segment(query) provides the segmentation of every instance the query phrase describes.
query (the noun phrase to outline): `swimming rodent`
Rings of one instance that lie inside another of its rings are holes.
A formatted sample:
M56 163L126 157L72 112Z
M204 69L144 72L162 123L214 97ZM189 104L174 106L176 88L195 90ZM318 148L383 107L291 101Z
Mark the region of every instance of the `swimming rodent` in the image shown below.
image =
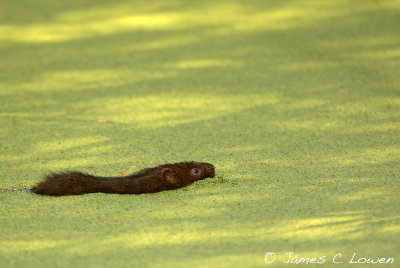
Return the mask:
M52 174L46 177L37 185L31 189L34 193L52 196L79 195L83 194L100 192L105 193L128 194L134 194L153 193L168 190L178 189L189 185L196 181L215 176L215 168L212 164L195 162L182 162L173 164L166 164L151 168L144 169L127 176L119 177L101 177L79 172L67 172L56 174Z

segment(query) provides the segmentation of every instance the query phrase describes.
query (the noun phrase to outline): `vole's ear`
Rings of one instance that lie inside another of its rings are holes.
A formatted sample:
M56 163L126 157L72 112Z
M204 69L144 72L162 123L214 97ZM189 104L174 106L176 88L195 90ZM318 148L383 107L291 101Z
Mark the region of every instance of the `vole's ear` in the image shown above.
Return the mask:
M162 171L162 173L163 175L170 184L177 186L179 185L179 180L176 175L174 171L170 168L164 168Z

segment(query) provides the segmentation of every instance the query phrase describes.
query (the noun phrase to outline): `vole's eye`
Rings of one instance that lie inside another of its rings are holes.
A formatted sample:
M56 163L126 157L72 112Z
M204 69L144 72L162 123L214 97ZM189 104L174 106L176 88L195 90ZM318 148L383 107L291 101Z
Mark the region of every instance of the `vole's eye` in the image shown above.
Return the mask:
M200 172L200 170L196 168L194 168L193 170L192 168L192 173L195 174L199 174Z

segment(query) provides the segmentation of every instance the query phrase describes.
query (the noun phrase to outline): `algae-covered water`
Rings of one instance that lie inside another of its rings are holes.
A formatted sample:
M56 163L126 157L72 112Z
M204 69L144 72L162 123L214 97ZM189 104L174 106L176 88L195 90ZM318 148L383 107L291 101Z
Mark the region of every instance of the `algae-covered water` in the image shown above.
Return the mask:
M114 195L97 193L80 196L48 197L16 191L1 191L0 196L0 267L263 267L275 256L274 266L291 266L285 262L299 261L298 266L309 266L313 259L334 266L333 260L341 261L340 267L355 266L351 262L394 258L393 268L400 259L399 175L400 165L400 1L122 1L17 1L3 0L0 9L0 189L28 189L51 172L77 170L101 176L115 176L134 164L143 163L138 169L169 162L194 161L210 162L216 166L217 178L202 181L183 189L145 195Z

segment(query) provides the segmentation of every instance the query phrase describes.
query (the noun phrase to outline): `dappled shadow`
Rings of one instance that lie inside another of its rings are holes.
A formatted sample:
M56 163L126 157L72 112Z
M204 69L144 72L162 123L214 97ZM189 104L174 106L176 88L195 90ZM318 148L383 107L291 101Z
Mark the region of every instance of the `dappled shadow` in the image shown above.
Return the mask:
M214 1L186 4L176 1L165 4L154 2L143 4L125 2L110 4L97 2L56 4L41 12L39 3L31 17L2 18L0 45L0 120L2 124L0 149L2 188L31 186L50 170L77 169L99 175L116 175L133 163L143 162L145 166L192 159L214 163L226 182L206 180L181 190L148 195L130 196L95 194L77 197L49 198L17 193L2 193L2 232L1 261L23 267L28 259L33 267L55 262L50 253L62 267L65 261L95 266L99 259L105 263L122 263L126 266L145 266L152 262L160 266L192 265L261 266L266 250L328 255L339 249L349 255L355 250L367 255L397 256L399 231L397 171L399 167L399 50L400 38L395 34L398 5L389 1L364 3L291 1L269 2ZM111 119L109 123L99 124L97 118ZM128 206L138 206L134 211L125 211Z

